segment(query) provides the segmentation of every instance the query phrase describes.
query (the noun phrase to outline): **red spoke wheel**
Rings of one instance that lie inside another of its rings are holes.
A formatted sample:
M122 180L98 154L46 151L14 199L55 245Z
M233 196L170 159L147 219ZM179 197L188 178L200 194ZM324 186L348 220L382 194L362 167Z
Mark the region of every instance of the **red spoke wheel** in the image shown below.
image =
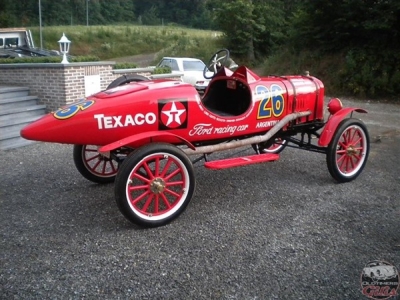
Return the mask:
M327 163L328 169L333 178L339 182L348 182L355 179L362 171L367 161L370 149L368 132L363 122L357 119L350 118L342 121L339 125L327 149Z
M132 222L138 225L148 227L154 227L164 225L176 218L183 212L191 200L195 186L194 170L191 161L183 151L173 145L161 143L154 143L139 148L124 160L118 173L115 184L115 195L117 204L120 210L125 217Z
M287 144L287 140L281 139L282 138L277 138L272 141L270 141L263 143L258 144L258 150L260 154L268 153L277 154L283 151L285 148ZM257 146L256 144L252 144L253 149L258 153L257 150Z
M102 184L107 183L114 182L116 175L118 171L118 163L110 158L104 156L98 152L97 146L91 145L74 145L73 153L74 161L76 167L83 177L93 182Z

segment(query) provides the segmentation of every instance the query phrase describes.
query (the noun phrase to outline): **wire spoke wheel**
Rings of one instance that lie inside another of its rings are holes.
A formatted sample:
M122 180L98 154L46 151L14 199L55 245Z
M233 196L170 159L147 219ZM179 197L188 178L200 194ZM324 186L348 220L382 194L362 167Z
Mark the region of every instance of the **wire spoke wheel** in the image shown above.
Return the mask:
M118 163L110 158L107 157L99 153L97 146L93 145L74 145L73 155L75 165L82 176L91 181L98 183L106 183L113 182L115 178L118 171Z
M193 167L190 161L184 153L176 147L168 144L157 143L148 145L141 148L136 151L124 161L122 165L116 181L115 192L117 204L124 216L134 223L142 226L151 227L163 225L173 220L181 213L182 213L190 201L193 193L195 184Z
M257 149L257 144L252 144L253 149L258 153L263 154L268 153L277 154L283 151L285 148L287 144L287 140L281 139L282 138L277 138L272 141L273 142L270 141L263 143L258 144L258 148Z
M341 123L338 127L333 138L328 147L327 156L327 163L329 171L334 179L340 182L347 182L356 178L362 171L366 163L369 152L369 138L367 130L364 124L359 120L350 118L343 121Z

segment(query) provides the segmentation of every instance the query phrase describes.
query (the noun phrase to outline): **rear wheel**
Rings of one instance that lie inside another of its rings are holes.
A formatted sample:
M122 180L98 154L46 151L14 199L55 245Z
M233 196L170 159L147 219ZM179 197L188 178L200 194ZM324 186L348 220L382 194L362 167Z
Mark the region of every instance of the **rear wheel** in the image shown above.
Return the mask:
M270 141L258 144L252 144L253 149L258 153L263 154L268 153L277 154L283 151L285 148L287 144L287 140L281 139L282 138L277 138L272 141ZM258 145L258 150L257 148Z
M355 179L362 171L366 164L369 153L369 136L366 127L362 121L354 118L350 118L342 121L339 125L327 149L327 163L328 169L333 178L339 182L348 182Z
M184 152L173 145L161 143L156 143L144 146L138 149L127 158L123 162L117 176L115 184L115 195L117 204L122 214L129 220L138 225L148 227L154 227L164 225L178 217L185 209L191 200L195 186L195 177L192 163Z
M74 145L73 154L74 162L76 167L83 177L93 182L102 184L107 183L113 182L115 178L118 171L118 163L110 158L104 156L98 152L97 146L91 145Z
M140 75L124 75L116 79L108 85L107 90L110 89L132 82L137 82L144 81L148 80L148 78Z

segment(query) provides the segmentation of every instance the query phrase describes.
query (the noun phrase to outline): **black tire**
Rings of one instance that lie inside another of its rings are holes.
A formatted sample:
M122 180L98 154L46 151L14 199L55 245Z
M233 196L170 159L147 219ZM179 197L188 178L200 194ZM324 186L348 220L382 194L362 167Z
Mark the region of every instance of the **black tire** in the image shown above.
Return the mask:
M127 157L123 162L117 175L115 183L115 196L118 207L121 212L128 220L137 225L145 227L155 227L164 225L170 222L176 218L185 210L193 195L195 187L195 179L193 166L187 155L180 149L172 145L163 143L152 143L144 146L136 150Z
M288 143L287 140L276 138L278 139L274 139L272 142L267 142L258 144L258 150L257 148L257 144L252 144L252 146L256 153L264 154L269 153L274 154L278 154L282 152L286 147Z
M74 145L73 152L73 157L75 165L77 169L83 177L93 182L103 184L114 182L116 175L118 171L118 163L115 161L100 154L97 150L97 146L89 145Z
M131 82L137 82L144 81L148 80L148 78L140 75L124 75L120 77L111 82L108 86L106 90L117 87L122 85L127 84Z
M369 135L366 126L360 119L349 118L342 121L338 126L331 141L328 146L326 159L329 172L334 179L340 183L352 181L359 176L366 164L370 149Z

